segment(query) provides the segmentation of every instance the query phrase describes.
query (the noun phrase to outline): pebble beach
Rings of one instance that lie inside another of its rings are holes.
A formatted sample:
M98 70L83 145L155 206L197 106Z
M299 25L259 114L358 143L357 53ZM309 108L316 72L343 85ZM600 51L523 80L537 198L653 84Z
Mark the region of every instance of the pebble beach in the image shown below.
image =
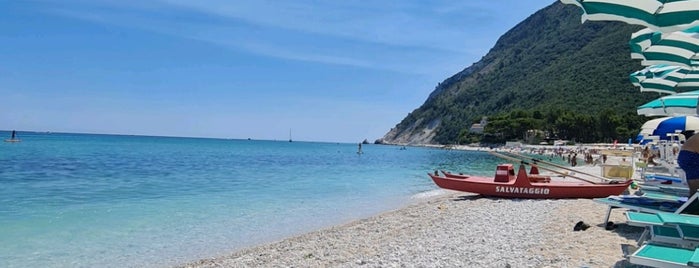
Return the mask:
M626 225L622 210L613 210L610 220L618 224L614 230L606 230L603 222L608 207L588 199L541 200L489 198L478 195L444 190L440 195L417 200L401 209L275 242L242 250L226 255L182 265L182 267L628 267L622 252L622 245L634 245L644 229ZM589 224L590 228L584 231L574 231L573 227L579 220Z

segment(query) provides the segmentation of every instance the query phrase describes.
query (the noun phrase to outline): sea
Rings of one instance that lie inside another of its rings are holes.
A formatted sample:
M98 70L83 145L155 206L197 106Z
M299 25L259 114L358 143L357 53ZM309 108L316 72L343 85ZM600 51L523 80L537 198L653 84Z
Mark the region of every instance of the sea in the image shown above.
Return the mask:
M342 143L139 136L54 133L18 132L19 143L0 142L0 267L168 267L215 256L367 217L403 207L410 203L441 193L425 173L443 169L479 175L492 175L496 164L503 161L483 152L366 144L359 150L357 143ZM10 138L10 132L0 130L0 136Z

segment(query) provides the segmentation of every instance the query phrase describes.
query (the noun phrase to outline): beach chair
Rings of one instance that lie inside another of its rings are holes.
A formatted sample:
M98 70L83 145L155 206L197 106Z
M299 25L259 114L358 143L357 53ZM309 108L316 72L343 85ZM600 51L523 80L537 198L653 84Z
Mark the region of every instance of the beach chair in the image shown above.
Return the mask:
M686 194L676 194L668 192L662 191L657 191L652 189L650 190L644 188L642 192L642 196L646 198L655 199L661 200L676 201L684 203L688 198L686 197L688 193Z
M670 195L683 196L688 196L689 192L689 188L687 187L666 186L664 185L650 185L640 184L641 188L641 190L645 193L649 192L654 193L662 193Z
M648 174L644 174L644 179L647 181L660 181L669 182L673 183L680 184L684 182L683 179L678 176L675 176L663 174L647 173Z
M699 216L685 215L673 213L659 213L653 214L629 211L626 213L628 220L628 224L634 226L645 226L647 228L639 241L640 248L627 256L629 262L633 264L657 267L691 267L699 263L699 254L696 247L699 243L699 235L695 234L699 223ZM647 234L651 234L649 238L645 238ZM693 229L684 229L686 226Z
M648 243L644 245L627 257L630 263L640 265L654 267L699 267L699 254L696 249L690 249L659 244Z
M699 267L699 249L696 248L699 244L699 216L674 213L664 213L650 214L635 212L627 212L627 216L631 225L647 225L651 231L651 238L646 241L638 250L627 256L629 262L633 264L657 267Z
M682 178L673 176L656 174L649 174L644 177L645 179L642 181L637 182L643 191L652 191L661 192L683 196L688 196L689 192L688 186Z
M631 226L647 227L641 235L637 243L639 246L649 241L657 244L661 244L692 249L699 246L699 216L670 213L661 213L653 214L640 212L626 211L627 224ZM676 217L673 218L673 215L678 215L683 218L686 222L678 222Z
M664 193L648 191L642 196L627 195L625 196L612 196L605 198L596 198L592 201L607 205L608 209L603 223L607 226L612 210L618 208L625 208L631 211L633 211L653 214L661 212L669 212L699 215L699 202L696 201L699 197L699 192L690 198Z

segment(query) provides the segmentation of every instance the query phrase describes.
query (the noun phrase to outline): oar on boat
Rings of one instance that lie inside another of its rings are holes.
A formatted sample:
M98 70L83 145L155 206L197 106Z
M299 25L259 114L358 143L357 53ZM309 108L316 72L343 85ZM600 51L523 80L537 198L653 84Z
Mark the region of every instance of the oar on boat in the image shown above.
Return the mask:
M600 183L592 181L576 176L572 175L552 169L536 165L536 163L530 163L521 159L520 159L502 154L496 152L490 151L491 154L495 156L499 157L513 161L532 166L536 166L539 168L565 176L584 181L593 184L600 184Z
M562 169L578 173L583 174L600 179L610 181L615 181L615 180L607 178L594 174L588 173L574 169L563 166L550 162L532 157L527 156L515 153L509 153L516 156L517 157L528 159L536 163L536 162L551 166Z

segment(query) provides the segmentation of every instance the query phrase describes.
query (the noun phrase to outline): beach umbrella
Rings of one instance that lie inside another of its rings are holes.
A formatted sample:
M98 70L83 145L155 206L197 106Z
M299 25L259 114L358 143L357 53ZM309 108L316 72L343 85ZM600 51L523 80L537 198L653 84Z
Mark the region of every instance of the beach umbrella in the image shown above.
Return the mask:
M631 58L642 60L642 65L646 66L658 64L664 64L682 66L690 68L699 66L699 27L692 27L683 31L664 33L647 28L641 30L633 33L629 42L631 53Z
M637 142L641 142L645 141L645 135L643 133L639 133L636 138L635 141Z
M664 116L687 115L697 115L697 100L699 97L699 90L697 90L664 96L637 107L637 112L639 115L654 116Z
M695 26L699 25L699 1L693 0L559 0L565 4L571 4L579 6L583 11L581 18L583 22L587 20L598 21L620 21L630 24L641 25L658 31L667 32L680 31Z
M642 70L631 73L629 77L631 82L636 86L639 87L641 92L655 92L671 94L696 90L699 90L699 69L689 68L661 64L647 67Z
M670 137L666 134L682 132L689 130L699 132L699 117L693 116L676 116L674 117L665 117L649 120L642 125L640 134L645 137L652 136L658 136L662 140L668 140Z

